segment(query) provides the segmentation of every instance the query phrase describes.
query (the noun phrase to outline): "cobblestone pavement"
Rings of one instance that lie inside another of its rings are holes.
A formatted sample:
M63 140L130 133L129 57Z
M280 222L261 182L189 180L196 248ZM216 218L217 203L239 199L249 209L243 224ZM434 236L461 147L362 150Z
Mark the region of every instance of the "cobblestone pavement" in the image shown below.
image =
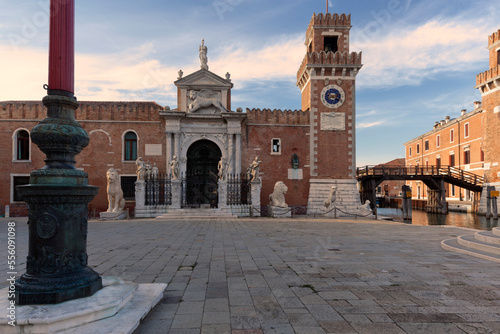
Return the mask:
M160 282L169 284L163 299L143 321L135 333L232 333L237 334L284 333L500 333L500 272L496 263L445 251L440 248L440 240L471 232L467 230L451 227L417 226L369 220L272 219L209 219L164 221L152 219L111 222L90 221L89 226L88 246L89 264L103 276L117 276L140 283ZM27 234L26 219L17 219L17 238L19 250L18 269L22 273L27 251ZM5 245L7 220L2 218L0 222L0 245ZM0 256L6 260L6 245L1 246ZM0 271L7 273L6 261L1 260Z

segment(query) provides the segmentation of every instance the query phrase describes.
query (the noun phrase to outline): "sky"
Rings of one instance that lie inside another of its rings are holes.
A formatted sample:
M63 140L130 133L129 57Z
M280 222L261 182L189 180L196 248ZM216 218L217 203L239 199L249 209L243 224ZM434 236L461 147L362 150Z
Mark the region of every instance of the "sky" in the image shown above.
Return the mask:
M76 2L76 42L75 94L80 101L155 101L163 106L177 107L175 81L181 68L185 76L199 69L198 48L203 37L207 46L210 70L223 77L229 71L234 86L232 93L232 108L301 109L300 91L296 84L296 73L306 52L305 32L313 13L326 13L327 0L201 0L181 1L149 0L88 0ZM405 156L404 143L432 129L434 123L448 116L458 117L462 109L473 110L473 101L480 101L481 97L475 87L475 76L488 69L487 37L500 28L500 7L495 0L329 0L328 12L351 14L351 51L363 52L363 66L357 77L356 106L356 157L358 166L373 165ZM41 100L48 74L49 0L0 0L0 101L17 100Z

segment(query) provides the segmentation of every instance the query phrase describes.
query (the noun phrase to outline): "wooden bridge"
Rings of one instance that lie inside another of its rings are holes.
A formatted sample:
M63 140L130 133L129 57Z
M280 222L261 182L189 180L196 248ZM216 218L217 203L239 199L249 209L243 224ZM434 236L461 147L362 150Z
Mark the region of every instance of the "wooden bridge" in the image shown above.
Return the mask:
M363 203L368 199L372 203L376 203L376 189L379 184L386 180L399 180L422 181L428 188L428 195L427 212L447 213L446 201L445 182L474 192L474 202L476 206L479 202L479 197L483 187L484 178L456 167L448 166L411 166L407 167L403 166L366 166L357 168L357 178L361 185L361 199Z

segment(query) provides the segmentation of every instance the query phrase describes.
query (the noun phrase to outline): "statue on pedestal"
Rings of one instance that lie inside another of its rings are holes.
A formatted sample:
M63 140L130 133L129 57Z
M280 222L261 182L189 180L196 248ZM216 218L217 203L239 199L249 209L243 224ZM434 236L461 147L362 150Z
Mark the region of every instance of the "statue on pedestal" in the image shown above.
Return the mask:
M176 156L174 155L170 163L170 167L171 171L172 180L178 180L179 178L179 164Z
M275 184L273 193L269 196L270 203L269 204L270 206L284 208L288 208L288 206L285 201L285 196L283 196L287 193L288 189L286 185L281 181L279 181Z
M109 168L106 174L107 178L107 185L108 207L107 212L111 212L115 213L123 211L125 206L125 201L121 187L120 181L118 173L114 168Z
M249 181L253 182L254 181L260 181L259 175L260 171L260 167L261 161L258 160L259 158L257 155L254 160L249 166L247 170L247 176L249 180Z
M144 162L142 159L142 157L140 157L136 160L137 170L137 181L144 181L146 173L146 167Z
M159 170L155 162L154 164L151 171L151 175L153 179L153 180L157 180L159 175Z
M227 164L222 156L218 164L218 180L221 181L225 181L226 175Z
M204 69L208 70L208 59L207 54L208 50L207 46L204 45L204 39L202 39L202 43L199 47L199 51L200 53L199 55L201 64L201 68Z

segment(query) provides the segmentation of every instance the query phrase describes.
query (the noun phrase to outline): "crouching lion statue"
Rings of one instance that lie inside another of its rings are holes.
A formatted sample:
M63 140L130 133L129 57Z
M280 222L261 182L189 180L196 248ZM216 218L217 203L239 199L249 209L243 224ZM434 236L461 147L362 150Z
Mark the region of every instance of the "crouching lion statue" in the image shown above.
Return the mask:
M275 184L273 193L269 196L270 204L272 206L285 208L289 208L285 201L285 196L284 196L288 190L287 186L281 181L279 181Z
M119 178L118 172L113 168L109 168L106 174L107 178L107 187L108 203L108 207L107 212L122 212L125 206L125 201Z

